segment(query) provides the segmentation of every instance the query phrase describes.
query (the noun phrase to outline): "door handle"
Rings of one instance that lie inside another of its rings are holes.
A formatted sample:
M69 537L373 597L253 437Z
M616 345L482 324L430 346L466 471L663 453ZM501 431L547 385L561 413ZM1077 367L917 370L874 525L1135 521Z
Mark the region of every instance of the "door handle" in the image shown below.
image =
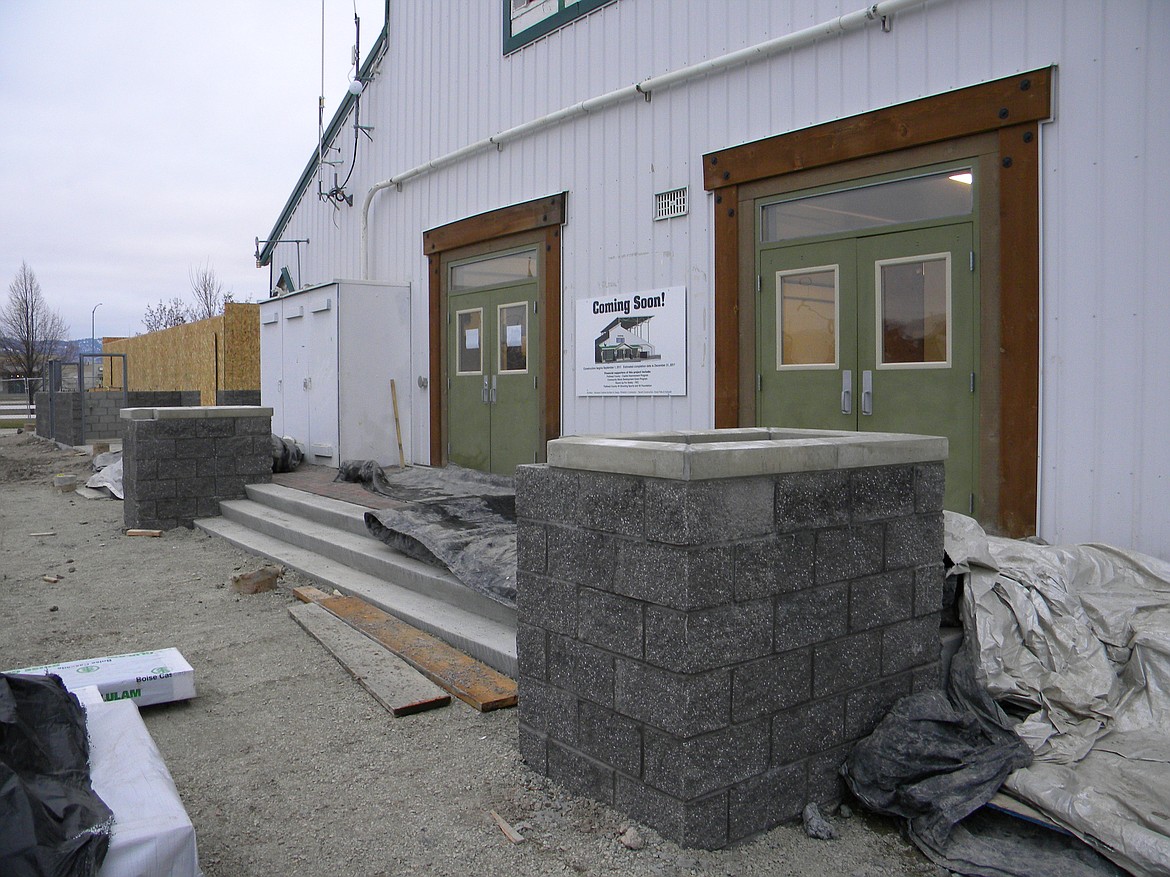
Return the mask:
M841 404L841 413L847 415L852 413L852 370L842 370L842 377Z
M489 380L487 375L484 375L483 380L483 385L481 393L481 400L484 404L489 403Z
M862 376L861 415L872 415L873 411L872 371L868 370L863 370Z
M493 374L491 377L490 396L490 403L495 404L497 400L497 375Z

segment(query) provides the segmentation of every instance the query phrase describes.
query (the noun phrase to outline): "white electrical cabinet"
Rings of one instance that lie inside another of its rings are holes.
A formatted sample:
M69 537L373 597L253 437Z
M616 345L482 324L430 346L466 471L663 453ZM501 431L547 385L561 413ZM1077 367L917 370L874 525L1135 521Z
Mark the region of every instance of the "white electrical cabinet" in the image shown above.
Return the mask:
M261 302L261 404L273 408L272 432L293 438L305 452L305 463L337 467L344 461L374 459L382 466L397 465L400 434L407 462L411 461L411 413L410 286L340 280L291 292ZM394 381L398 396L398 420L397 425L390 381Z

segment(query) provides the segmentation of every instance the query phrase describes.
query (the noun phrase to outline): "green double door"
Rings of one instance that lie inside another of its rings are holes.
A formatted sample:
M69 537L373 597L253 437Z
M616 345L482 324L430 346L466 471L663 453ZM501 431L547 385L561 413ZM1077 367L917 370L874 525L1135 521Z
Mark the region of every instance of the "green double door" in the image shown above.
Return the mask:
M953 224L760 250L760 293L757 305L757 423L770 426L944 435L948 440L945 507L965 513L973 512L977 477L977 398L975 392L977 322L971 222Z
M448 372L450 383L447 398L449 461L463 467L512 476L518 465L536 462L540 441L540 409L538 391L539 335L536 317L537 283L531 282L449 294Z

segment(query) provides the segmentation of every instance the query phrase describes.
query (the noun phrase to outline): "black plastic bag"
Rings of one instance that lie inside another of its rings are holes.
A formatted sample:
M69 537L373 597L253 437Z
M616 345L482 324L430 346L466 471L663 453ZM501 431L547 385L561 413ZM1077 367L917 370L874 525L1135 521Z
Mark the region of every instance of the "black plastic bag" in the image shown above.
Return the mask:
M90 786L89 747L84 710L57 676L0 674L0 873L8 877L89 877L96 874L108 851L113 819L111 811Z

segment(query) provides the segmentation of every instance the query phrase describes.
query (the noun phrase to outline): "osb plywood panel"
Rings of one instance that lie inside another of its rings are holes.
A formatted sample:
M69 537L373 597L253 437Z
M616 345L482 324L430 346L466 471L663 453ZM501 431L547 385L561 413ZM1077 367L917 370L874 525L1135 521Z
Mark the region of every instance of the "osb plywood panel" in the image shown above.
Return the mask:
M126 353L128 389L132 391L199 391L202 405L215 405L216 390L259 390L259 304L230 302L219 316L131 338L103 341L104 353Z
M260 329L258 304L230 303L225 306L223 336L227 341L220 345L221 390L258 390L260 386Z

